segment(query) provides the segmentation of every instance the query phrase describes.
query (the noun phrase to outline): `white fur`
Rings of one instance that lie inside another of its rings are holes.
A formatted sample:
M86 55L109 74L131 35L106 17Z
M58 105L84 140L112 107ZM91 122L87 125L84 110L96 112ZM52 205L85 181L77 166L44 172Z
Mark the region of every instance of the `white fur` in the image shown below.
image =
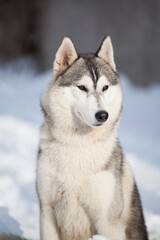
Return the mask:
M39 193L44 206L43 214L41 216L41 239L50 240L54 236L56 240L57 232L56 227L54 227L54 218L55 216L59 228L63 229L63 239L72 239L72 235L77 235L77 233L84 233L84 237L90 234L90 219L95 222L95 226L107 234L105 231L106 227L100 222L104 222L105 216L112 201L113 197L115 181L113 174L109 172L108 173L101 171L106 163L106 158L109 159L114 142L114 136L111 136L109 140L103 143L92 144L84 146L85 143L79 146L78 148L74 146L63 145L60 143L43 140L41 145L43 152L38 163L37 184L40 186ZM45 135L46 127L45 125L42 129L42 135ZM106 188L105 183L109 182L109 188ZM87 211L89 215L89 220L85 211ZM105 229L100 229L102 225ZM97 216L103 216L100 218Z
M120 198L118 209L123 212L123 218L117 221L114 217L116 214L116 209L111 210L112 203L114 202L114 196L117 182L116 177L111 170L106 170L106 165L109 163L111 155L115 146L117 137L117 131L113 126L120 112L122 99L120 84L110 86L104 93L102 90L105 85L110 84L104 75L98 81L97 89L94 89L93 82L89 76L85 76L76 84L85 85L89 92L81 91L75 84L70 87L60 87L52 83L43 95L42 103L48 113L46 121L41 128L40 143L41 152L38 160L37 173L37 190L40 201L42 207L40 217L41 240L86 240L91 236L92 228L101 234L112 239L125 240L125 225L129 212L129 204L133 182L132 174L128 170L128 166L125 162L125 172L123 180L123 191L129 194L125 197L124 208ZM100 128L93 128L93 124L96 123L95 113L103 109L109 113L109 118ZM69 41L69 45L73 51L72 45ZM95 94L99 97L98 103Z
M92 79L88 76L83 76L83 78L79 81L78 81L77 85L83 85L87 88L88 92L88 93L77 88L77 86L73 86L70 88L65 88L63 94L64 92L64 98L66 95L65 101L64 101L66 105L67 101L70 106L69 107L73 108L74 113L86 124L94 128L94 124L97 124L98 122L95 117L95 114L99 111L103 110L108 112L109 113L109 117L110 119L110 115L117 117L118 112L120 108L122 101L122 96L120 86L114 86L114 85L109 86L109 83L105 76L101 76L98 82L96 90L94 88ZM105 85L108 85L109 89L103 92L102 90ZM98 102L94 94L95 92L98 93ZM108 123L108 121L103 123L104 124ZM68 101L69 99L70 101L69 103Z
M98 80L96 90L97 88L97 91L101 93L104 86L106 85L110 86L110 83L104 75L102 75ZM105 91L104 93L106 93Z
M115 176L110 172L102 171L110 157L115 141L115 132L105 141L90 141L90 144L84 137L79 137L79 141L78 146L74 145L63 144L57 141L51 141L48 138L48 129L46 125L43 125L41 133L41 145L42 153L38 161L37 178L38 191L43 205L43 210L41 214L41 240L49 240L54 239L59 240L57 225L62 231L62 240L68 240L73 239L82 240L87 239L90 234L90 225L92 222L101 234L112 239L124 240L124 222L113 224L107 216L109 208L113 200L115 185ZM126 201L126 205L124 213L124 220L129 213L127 209L129 209L128 203L130 199L133 182L132 173L131 175L126 163L126 175L124 175L124 192L128 191L125 201Z

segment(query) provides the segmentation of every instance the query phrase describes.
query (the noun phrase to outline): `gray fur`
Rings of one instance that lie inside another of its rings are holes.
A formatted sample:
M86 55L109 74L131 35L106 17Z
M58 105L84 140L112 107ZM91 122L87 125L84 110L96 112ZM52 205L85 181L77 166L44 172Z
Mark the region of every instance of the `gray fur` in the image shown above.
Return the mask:
M134 186L132 192L131 209L131 213L127 223L126 226L125 233L126 231L126 240L146 240L149 238L148 237L145 224L144 219L140 198L136 183L134 183ZM112 218L120 218L123 207L123 203L122 182L122 178L124 170L124 156L122 152L122 150L118 141L117 142L111 156L110 160L105 167L104 170L110 170L114 171L114 173L116 177L117 185L116 183L115 195L115 199L119 199L118 195L121 195L121 202L119 201L114 201L110 209ZM117 214L113 216L112 208L116 209L115 208L118 210L115 213Z
M127 223L126 230L126 232L127 240L133 239L134 240L140 239L141 240L147 240L148 238L145 224L144 223L144 218L141 203L139 193L135 182L132 192L131 212L131 213L130 217Z
M98 106L101 110L101 105L100 98L96 91L95 90L94 95L95 96L97 103Z
M103 75L107 76L107 78L109 81L111 85L115 85L119 83L119 81L118 74L111 69L108 64L101 59L99 58L94 54L80 54L78 59L70 66L70 68L65 71L58 76L57 76L56 80L60 87L61 86L69 86L73 84L76 84L77 81L81 79L84 74L89 75L91 78L94 84L95 89L99 78Z

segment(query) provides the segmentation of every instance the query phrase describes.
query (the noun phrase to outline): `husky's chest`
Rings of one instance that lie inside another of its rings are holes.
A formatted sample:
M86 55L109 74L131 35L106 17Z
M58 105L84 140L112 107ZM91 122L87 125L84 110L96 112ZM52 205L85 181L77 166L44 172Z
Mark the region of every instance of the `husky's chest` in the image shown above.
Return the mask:
M92 216L100 216L105 212L106 214L112 202L114 194L115 179L113 173L105 169L105 164L107 161L107 153L102 147L98 148L98 149L94 147L90 148L64 148L60 149L54 157L56 158L55 165L57 172L53 185L55 195L54 198L54 209L57 222L59 229L61 229L61 234L65 236L70 236L76 234L80 234L84 233L85 238L95 233L93 223L95 220Z

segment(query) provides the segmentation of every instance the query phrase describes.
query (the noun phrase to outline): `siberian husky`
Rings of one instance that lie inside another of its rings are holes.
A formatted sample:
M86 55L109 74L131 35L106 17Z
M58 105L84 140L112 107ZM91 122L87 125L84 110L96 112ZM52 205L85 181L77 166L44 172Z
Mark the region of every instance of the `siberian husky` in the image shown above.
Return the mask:
M41 240L86 240L96 234L102 235L111 239L128 240L148 240L140 199L134 178L129 166L122 152L117 135L117 127L119 122L122 106L122 95L119 77L117 73L113 55L113 49L110 37L108 35L103 41L98 51L94 54L78 54L71 40L67 37L65 37L55 56L54 67L54 78L49 85L42 97L41 105L44 115L45 121L41 128L37 170L37 190L40 206L40 236Z

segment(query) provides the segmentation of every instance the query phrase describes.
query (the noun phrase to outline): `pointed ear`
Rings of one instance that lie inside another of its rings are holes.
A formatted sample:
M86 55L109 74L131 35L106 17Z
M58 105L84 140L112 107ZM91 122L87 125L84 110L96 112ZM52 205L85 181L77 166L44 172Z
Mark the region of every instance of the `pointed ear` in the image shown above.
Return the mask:
M107 36L102 42L100 47L97 53L98 58L99 57L108 63L111 68L115 71L116 71L116 66L114 60L114 56L113 49L110 36Z
M57 75L58 75L69 67L78 57L77 53L76 52L75 48L70 38L66 37L65 37L62 42L56 54L54 64L54 74Z

